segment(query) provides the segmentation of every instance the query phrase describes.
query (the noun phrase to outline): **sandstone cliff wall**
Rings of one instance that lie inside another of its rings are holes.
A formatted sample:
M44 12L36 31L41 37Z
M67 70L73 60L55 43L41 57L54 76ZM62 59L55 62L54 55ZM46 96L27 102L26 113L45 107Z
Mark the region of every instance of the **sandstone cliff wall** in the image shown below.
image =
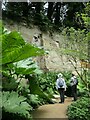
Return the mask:
M51 37L49 33L45 34L46 33L41 33L41 32L37 27L33 26L31 27L33 28L29 28L23 25L15 24L16 23L10 24L6 22L4 23L6 28L11 31L14 30L15 30L19 31L25 40L26 41L29 43L32 43L37 45L38 46L43 46L44 49L48 51L48 55L40 57L37 57L39 66L41 67L41 69L52 71L73 71L75 70L72 65L70 61L68 60L67 56L61 54L60 50L63 46L64 38L65 40L64 36L60 35L62 34L52 33L52 35ZM80 63L79 61L76 63L73 62L76 67L80 70L81 69L80 67ZM35 36L38 38L33 37Z

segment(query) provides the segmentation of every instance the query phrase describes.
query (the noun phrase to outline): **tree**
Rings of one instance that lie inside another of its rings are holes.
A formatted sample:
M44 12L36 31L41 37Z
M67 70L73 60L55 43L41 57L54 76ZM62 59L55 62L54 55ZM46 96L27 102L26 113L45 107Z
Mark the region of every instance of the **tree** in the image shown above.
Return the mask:
M84 11L85 6L83 2L70 2L66 3L63 4L67 4L66 5L67 10L65 18L63 22L65 26L73 27L77 29L78 28L82 28L83 30L83 27L80 22L81 21L77 21L76 18L76 14L77 12L80 13Z
M87 3L80 2L82 3L73 2L69 3L65 2L64 3L58 2L6 2L5 5L5 9L3 11L3 18L6 17L7 17L15 21L21 22L24 18L24 22L25 22L29 25L31 23L37 25L41 28L41 26L43 27L47 26L46 29L54 25L54 28L56 25L56 28L62 27L61 25L65 26L66 28L67 26L71 27L71 26L77 29L78 28L84 29L83 28L83 21L81 17L76 17L77 12L80 13L83 11L84 11L85 5ZM47 6L47 8L45 8L45 4L49 4Z
M90 10L86 8L89 8L90 4L88 3L87 2L85 9L85 11L84 13L81 13L82 18L84 22L84 28L86 29L80 30L81 29L75 30L72 26L69 30L69 28L66 29L66 33L65 31L67 42L66 40L65 45L66 43L65 48L63 53L69 55L68 58L69 56L69 60L75 69L81 79L81 82L82 80L85 86L87 91L88 91L88 92L90 96L90 80L89 82L90 76L89 78L90 72L90 60L89 62L90 54L90 48L89 48L90 46L88 44L90 41L88 38L90 38L89 26L90 18L88 14L86 13L89 12L89 11ZM81 74L79 73L77 68L75 64L74 63L78 64L77 63L78 60L81 61L81 67L82 71ZM86 10L87 10L88 10L87 12ZM68 46L68 50L67 48Z
M59 2L56 3L56 7L55 20L55 25L59 25L60 23L60 13L61 3Z
M48 19L52 22L52 17L54 9L54 2L48 2L48 6L47 15Z

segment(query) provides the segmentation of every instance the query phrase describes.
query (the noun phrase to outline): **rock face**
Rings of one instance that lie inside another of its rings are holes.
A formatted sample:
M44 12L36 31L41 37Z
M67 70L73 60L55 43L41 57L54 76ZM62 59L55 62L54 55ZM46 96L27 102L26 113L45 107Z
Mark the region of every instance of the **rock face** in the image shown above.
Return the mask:
M60 35L62 34L52 33L53 36L50 37L49 33L45 34L46 33L41 33L41 32L38 28L34 26L33 28L26 28L26 27L22 25L12 24L12 25L5 23L5 26L7 29L12 31L15 30L19 31L25 40L26 41L29 43L32 43L36 45L37 46L41 46L46 50L48 51L48 54L44 56L38 57L37 56L36 60L38 63L38 64L42 70L43 69L45 71L73 71L75 70L71 63L68 59L67 56L61 54L60 50L63 46L64 36ZM80 63L79 61L76 63L75 64L73 60L73 64L80 70Z

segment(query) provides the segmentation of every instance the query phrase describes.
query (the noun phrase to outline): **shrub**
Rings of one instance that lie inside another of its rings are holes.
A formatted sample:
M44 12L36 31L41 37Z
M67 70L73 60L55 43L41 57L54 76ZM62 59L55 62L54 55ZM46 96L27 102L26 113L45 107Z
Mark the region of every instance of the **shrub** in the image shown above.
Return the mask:
M55 93L57 93L56 86L56 74L58 74L53 72L49 72L47 73L42 74L38 76L37 77L37 81L39 85L40 88L45 92L51 96Z
M28 102L34 109L37 108L40 104L41 106L41 102L38 95L30 94L29 97Z
M68 107L67 112L67 113L69 120L89 120L90 118L90 98L88 98L82 97L82 98L73 103Z

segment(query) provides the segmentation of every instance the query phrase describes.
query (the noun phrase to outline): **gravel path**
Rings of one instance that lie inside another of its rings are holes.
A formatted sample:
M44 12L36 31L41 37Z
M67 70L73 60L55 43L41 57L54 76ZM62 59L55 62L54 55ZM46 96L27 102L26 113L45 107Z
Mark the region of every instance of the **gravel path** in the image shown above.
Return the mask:
M60 119L58 120L64 120L68 119L67 114L66 116L66 112L68 105L70 105L72 103L72 99L71 98L67 98L65 99L65 103L63 104L59 103L59 98L56 98L57 103L53 104L49 104L40 106L40 107L33 112L33 119L38 120L42 120L40 119L45 120L45 118L54 118L54 120L58 118Z

